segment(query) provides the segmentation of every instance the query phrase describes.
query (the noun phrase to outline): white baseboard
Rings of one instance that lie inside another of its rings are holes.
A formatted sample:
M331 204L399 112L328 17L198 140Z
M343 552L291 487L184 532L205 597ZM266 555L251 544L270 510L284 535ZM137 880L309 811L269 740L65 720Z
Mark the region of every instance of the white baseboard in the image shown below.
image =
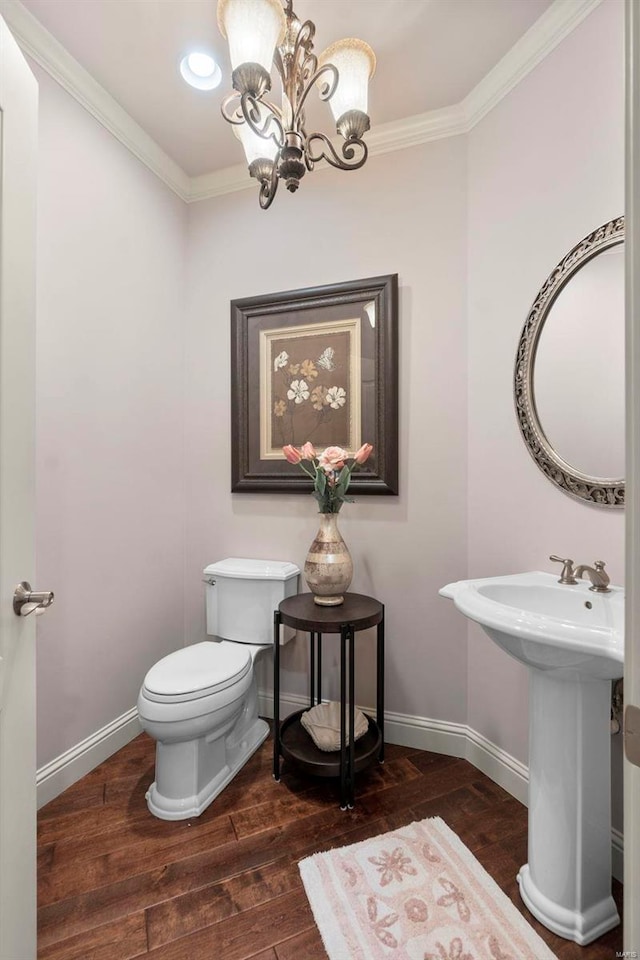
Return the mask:
M528 805L528 767L468 725L389 712L385 712L385 738L386 742L466 759L524 805ZM612 828L612 872L614 877L623 882L623 833ZM282 694L280 700L281 718L308 706L308 698L298 695ZM273 693L263 689L259 694L259 711L261 716L273 718ZM376 711L367 707L361 707L366 712L374 716Z
M128 711L39 769L36 776L38 809L59 795L66 789L136 737L142 730L138 717L137 707L133 707Z
M528 767L478 732L467 725L467 746L465 758L524 805L528 807Z

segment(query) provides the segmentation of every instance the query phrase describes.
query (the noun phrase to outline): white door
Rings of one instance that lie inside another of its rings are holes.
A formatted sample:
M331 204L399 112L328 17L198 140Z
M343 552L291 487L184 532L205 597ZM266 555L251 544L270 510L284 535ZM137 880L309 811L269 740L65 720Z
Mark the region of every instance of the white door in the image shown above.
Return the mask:
M33 960L36 955L35 907L36 903L35 666L35 616L19 617L13 611L13 593L19 581L34 581L34 529L35 275L36 155L37 139L37 85L13 37L0 16L0 820L0 960Z
M627 596L625 659L625 754L640 763L640 62L640 8L635 0L626 0L626 55L627 123L625 251L626 255L627 372L627 453L626 538L627 550L626 573ZM624 896L624 949L631 956L640 956L640 767L626 759L624 766L624 837L625 853Z

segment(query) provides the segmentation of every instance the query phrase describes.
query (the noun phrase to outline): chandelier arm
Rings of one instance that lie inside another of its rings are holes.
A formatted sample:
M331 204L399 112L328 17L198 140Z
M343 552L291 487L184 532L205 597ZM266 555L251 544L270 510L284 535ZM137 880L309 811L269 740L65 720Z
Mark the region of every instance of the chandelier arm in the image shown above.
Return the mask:
M277 191L279 180L277 172L277 158L273 164L272 169L271 178L262 180L260 185L259 198L259 204L262 209L268 209L273 201Z
M312 21L307 20L299 28L293 40L293 46L288 48L284 46L277 47L274 56L274 63L281 77L283 89L287 96L293 108L296 104L303 89L310 65L306 62L312 57L313 39L315 32L315 26ZM286 10L288 24L294 19L293 11Z
M310 162L315 163L325 159L330 165L343 170L354 170L363 166L368 156L368 149L366 143L362 140L354 138L347 141L341 146L342 159L338 154L332 143L323 133L312 133L307 139L307 152ZM319 154L315 155L311 147L312 141L319 141L322 146ZM356 156L360 150L360 157Z
M310 157L308 147L308 141L309 137L304 126L304 118L303 118L299 129L299 133L302 139L301 147L303 156L302 158L304 162L307 171L312 172L315 165L314 160Z
M240 102L241 98L241 94L234 91L225 98L221 105L221 112L224 119L232 125L242 125L245 121ZM282 112L278 106L270 101L261 98L260 103L264 104L278 120L282 121ZM228 108L237 101L237 105L234 105L233 112Z
M285 135L282 123L279 118L268 103L262 100L258 101L250 94L246 92L241 95L240 106L244 120L254 133L265 140L272 139L279 148L283 148L285 141ZM266 107L269 113L262 127L257 123L260 118L259 104ZM273 124L277 129L273 132L269 132L269 128Z
M221 105L221 112L224 119L229 123L233 125L240 125L245 122L242 115L239 102L233 109L233 113L229 110L230 106L236 101L240 101L240 94L236 92L233 92L224 99Z
M260 103L264 104L271 112L275 118L278 122L282 123L283 119L283 113L281 109L275 104L270 101L261 98Z
M292 60L293 64L296 64L301 50L304 50L304 55L300 63L303 63L306 58L311 52L316 29L315 24L311 21L307 20L301 26L298 32L293 49Z
M309 155L309 151L305 147L304 154L304 164L310 174L315 166L314 162Z
M313 76L318 68L318 59L316 55L310 52L309 52L302 62L300 68L300 74L303 85L304 83L305 85L309 77Z
M319 91L319 96L322 101L326 101L332 96L336 89L339 77L338 70L333 64L327 63L320 67L311 77L306 84L302 94L297 104L293 119L294 126L300 118L305 101L314 84L319 78L325 74L329 74L330 78L327 84Z

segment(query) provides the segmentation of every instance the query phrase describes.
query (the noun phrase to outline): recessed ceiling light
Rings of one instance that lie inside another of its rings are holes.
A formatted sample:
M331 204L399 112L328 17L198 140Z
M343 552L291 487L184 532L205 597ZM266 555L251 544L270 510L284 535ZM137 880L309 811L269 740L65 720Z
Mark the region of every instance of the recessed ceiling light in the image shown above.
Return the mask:
M183 57L180 63L180 72L185 82L198 89L208 91L219 86L222 76L220 68L213 58L208 54L200 52L193 52Z

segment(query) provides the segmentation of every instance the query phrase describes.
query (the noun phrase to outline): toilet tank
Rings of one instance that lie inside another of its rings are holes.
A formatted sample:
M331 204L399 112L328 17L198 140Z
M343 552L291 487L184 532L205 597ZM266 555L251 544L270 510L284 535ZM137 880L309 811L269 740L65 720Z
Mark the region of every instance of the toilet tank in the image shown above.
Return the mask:
M299 568L291 562L236 558L229 558L209 565L204 570L206 586L206 612L207 634L236 642L256 644L271 644L273 640L273 615L281 600L298 592Z

